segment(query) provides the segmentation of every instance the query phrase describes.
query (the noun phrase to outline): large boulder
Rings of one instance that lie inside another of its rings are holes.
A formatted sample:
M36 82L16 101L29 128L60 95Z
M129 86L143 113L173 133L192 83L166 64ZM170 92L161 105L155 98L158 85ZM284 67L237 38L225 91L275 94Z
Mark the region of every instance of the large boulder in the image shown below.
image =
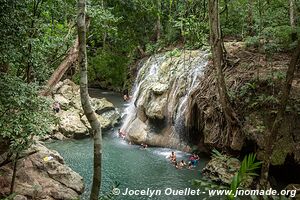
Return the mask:
M84 190L84 186L83 179L80 175L64 164L63 158L55 151L50 150L41 144L37 144L32 147L24 158L19 158L15 184L15 193L19 195L15 199L78 199L80 194L82 194ZM11 175L12 177L12 162L0 168L1 189L0 196L9 194Z
M239 160L232 158L225 159L217 158L212 158L202 170L202 175L206 177L215 182L227 185L231 185L230 184L234 176L239 170L241 164Z
M70 108L70 101L61 94L54 94L53 99L55 102L59 102L62 108L62 109L66 110Z
M126 110L126 117L123 125L121 129L129 136L128 138L134 142L144 142L156 146L170 147L182 149L187 149L189 139L183 131L185 128L185 118L191 91L198 87L200 77L203 75L203 68L207 65L208 55L206 52L197 50L195 51L183 51L175 50L172 52L167 52L151 56L147 59L139 69L138 75L136 79L135 90L129 106Z
M65 135L65 136L70 137L78 138L82 138L89 134L89 132L88 128L81 120L81 118L79 110L74 109L70 109L66 111L62 110L62 111L58 113L59 121L59 131Z
M104 113L108 111L115 110L115 108L113 104L110 102L106 100L108 99L102 98L100 99L94 98L89 99L91 100L91 104L96 113L98 113L100 116L103 112Z
M135 143L141 143L146 141L147 137L147 127L145 123L143 122L138 118L136 118L131 124L129 127L128 131L128 135L127 136L129 139Z
M80 96L80 89L78 85L67 79L61 82L60 82L54 87L52 95L53 101L59 102L61 106L61 111L55 115L58 117L58 125L53 125L52 130L52 136L45 138L64 139L59 133L62 133L65 137L74 138L78 139L89 136L90 125L87 120L83 113ZM104 130L108 129L116 125L119 121L120 117L119 113L111 102L104 98L99 99L95 98L90 98L91 103L92 107L97 114L97 118L98 118L101 124L101 128Z
M96 115L96 116L99 121L101 125L101 129L104 130L106 130L111 127L111 125L110 121L106 118L100 115ZM83 115L81 119L82 123L89 129L91 129L91 126L88 121L85 115Z

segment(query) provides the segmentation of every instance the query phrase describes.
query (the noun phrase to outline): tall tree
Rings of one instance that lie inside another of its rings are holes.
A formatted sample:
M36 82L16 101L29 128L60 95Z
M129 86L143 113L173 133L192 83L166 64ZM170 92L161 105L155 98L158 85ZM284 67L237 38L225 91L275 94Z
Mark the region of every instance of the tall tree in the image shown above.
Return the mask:
M248 35L252 36L254 35L253 24L254 26L253 10L254 5L252 4L254 4L254 0L248 0L247 5L248 3Z
M77 24L78 28L79 50L79 57L80 79L80 89L81 103L85 114L90 124L92 129L92 133L94 140L94 168L92 188L90 198L92 200L97 200L100 192L101 183L101 179L102 149L102 141L101 126L99 121L97 118L95 113L92 108L89 98L88 89L87 66L86 40L86 14L85 12L86 8L86 4L85 0L78 0L78 13Z
M294 15L295 9L295 1L293 0L289 0L289 8L290 20L290 24L293 29L295 28L295 13Z
M297 38L296 26L295 17L295 0L289 0L289 9L290 21L290 25L292 29L291 37L294 42Z
M157 13L156 28L156 39L157 41L160 40L162 28L161 19L162 12L161 7L161 2L162 4L161 0L156 0L157 8Z
M260 182L262 186L266 188L269 172L269 168L271 161L274 148L276 143L279 138L280 134L279 133L279 129L284 119L285 113L289 98L292 86L292 82L294 78L294 74L297 68L298 62L299 64L300 54L300 41L298 41L298 43L297 47L289 64L289 66L286 73L286 79L282 89L282 94L280 100L280 106L277 115L269 133L267 137L266 147L265 158L262 167L261 174L261 178Z
M213 63L216 70L217 85L220 101L221 106L224 113L227 124L227 138L231 137L235 138L236 135L240 133L240 131L237 116L230 103L227 91L227 89L223 72L223 69L226 64L224 57L225 53L223 42L221 34L220 20L219 11L219 0L209 0L208 4L209 6L209 11L210 33L210 41L212 50L213 58ZM232 142L230 148L238 150L241 148L240 143Z

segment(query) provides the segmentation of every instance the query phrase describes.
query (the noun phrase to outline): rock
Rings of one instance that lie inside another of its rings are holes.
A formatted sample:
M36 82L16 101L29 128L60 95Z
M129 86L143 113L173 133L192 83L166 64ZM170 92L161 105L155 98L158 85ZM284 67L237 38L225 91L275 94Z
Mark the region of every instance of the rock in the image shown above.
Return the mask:
M147 117L154 119L163 119L165 118L165 114L164 112L167 102L167 98L162 97L158 97L153 101L149 102L149 103L146 108L146 113Z
M96 114L97 118L99 121L101 125L101 129L104 130L106 130L111 127L111 122L106 118ZM81 119L82 123L89 129L91 129L91 127L85 115L83 115Z
M119 123L120 117L119 111L118 113L116 110L111 110L106 112L105 112L100 115L101 116L109 121L109 125L112 127Z
M68 137L81 138L86 137L88 134L89 136L89 130L81 120L81 117L78 111L79 110L72 109L68 109L70 110L58 112L58 115L60 119L59 126L59 131Z
M52 139L59 140L63 140L67 139L62 133L58 132L57 132L52 135L51 136Z
M168 88L168 85L166 84L156 83L152 86L152 90L154 94L159 95L160 95L166 92Z
M128 133L127 137L132 141L135 143L139 143L139 144L146 141L147 135L147 130L146 132L147 127L145 123L140 120L141 119L136 118L131 124L129 127Z
M204 71L202 71L207 64L207 54L203 51L189 51L181 52L177 50L175 53L179 56L172 56L175 52L168 52L149 57L139 68L139 70L135 85L137 86L133 96L131 105L126 114L125 122L122 128L129 136L128 138L134 141L144 142L156 146L179 148L182 150L188 145L188 134L182 133L185 128L185 123L186 112L189 101L189 93L198 87L199 81ZM138 127L142 125L141 134L133 124L138 124Z
M79 111L83 112L82 109L81 101L80 96L80 94L77 95L72 97L74 98L70 99L70 105L74 107L76 109L81 110Z
M115 110L114 105L110 102L108 101L104 98L99 99L95 98L94 98L89 99L91 100L91 104L95 112L96 112L101 115L103 113L108 111Z
M202 170L202 174L211 180L215 182L227 185L231 185L230 184L235 174L239 171L240 165L241 164L239 160L231 158L228 159L212 158Z
M53 99L55 101L57 101L61 104L62 110L55 115L59 118L59 122L58 126L53 125L52 129L51 134L48 138L56 139L61 140L65 139L65 137L78 139L86 137L89 135L89 131L91 128L86 118L83 114L81 103L79 87L74 83L67 79L62 82L58 83L54 90ZM119 112L115 109L113 104L104 98L99 99L95 98L90 98L91 103L92 107L98 115L97 116L101 124L101 129L105 130L117 124L120 118Z
M50 178L51 178L59 182L67 187L72 189L78 193L82 193L83 191L84 185L82 184L73 184L76 183L81 183L82 181L82 177L72 171L71 168L67 168L63 165L62 165L58 162L47 162L47 172Z
M137 108L137 116L141 121L146 122L147 118L148 120L146 113L145 112L145 108L142 106L141 106Z
M83 178L77 173L71 170L68 166L64 165L63 158L55 151L50 150L41 144L37 144L30 148L29 152L36 152L28 155L24 158L18 161L18 168L16 176L15 189L17 199L46 199L50 200L59 199L78 199L80 194L83 192L84 188ZM9 183L3 185L1 188L0 194L9 194L10 184L12 173L12 164L10 163L0 168L0 177L6 177L2 180Z
M54 101L59 103L61 107L61 109L67 110L70 106L70 101L67 99L61 94L54 94L54 98L53 96Z

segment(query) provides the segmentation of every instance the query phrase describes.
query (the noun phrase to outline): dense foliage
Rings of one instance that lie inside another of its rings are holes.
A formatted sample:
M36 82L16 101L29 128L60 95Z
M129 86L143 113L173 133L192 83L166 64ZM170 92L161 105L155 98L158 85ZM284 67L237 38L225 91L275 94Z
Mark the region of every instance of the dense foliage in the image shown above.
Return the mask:
M197 48L208 44L209 31L208 26L208 6L206 0L156 0L152 1L140 0L125 1L121 0L110 1L104 0L89 0L88 5L88 14L91 20L88 32L88 52L90 69L89 74L89 81L105 87L120 90L128 85L128 79L131 71L129 66L141 57L176 46L182 48ZM16 1L1 0L0 8L1 12L0 19L1 30L0 55L0 68L20 77L29 82L35 81L43 84L62 60L75 39L76 1L72 0L63 1L59 0L50 1L42 0ZM289 1L282 0L270 1L258 0L254 1L244 0L231 1L225 0L220 2L221 23L223 36L227 39L243 40L251 47L257 47L264 52L285 51L295 46L295 37L290 36L299 32L298 23L299 2L295 0L294 11L294 26L291 25ZM78 75L74 75L73 79L78 80Z
M34 136L40 136L44 135L48 131L53 119L51 112L51 105L45 98L38 96L37 86L33 84L29 85L24 83L20 79L13 76L5 75L1 74L0 81L0 91L1 89L0 98L0 137L9 141L12 153L18 153L27 148L33 143Z

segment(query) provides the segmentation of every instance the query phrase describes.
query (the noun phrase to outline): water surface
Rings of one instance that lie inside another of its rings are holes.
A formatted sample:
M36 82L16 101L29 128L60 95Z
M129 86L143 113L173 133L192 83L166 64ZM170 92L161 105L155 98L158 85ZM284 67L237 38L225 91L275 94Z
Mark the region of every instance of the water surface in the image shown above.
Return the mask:
M117 137L118 127L104 133L103 140L103 147L102 190L104 193L108 192L115 181L119 182L121 192L125 192L126 188L133 190L137 189L142 190L147 190L148 188L152 190L162 190L162 195L152 197L151 199L166 200L171 199L203 199L205 196L163 196L165 188L180 189L190 188L195 189L190 182L194 179L201 178L200 170L203 168L207 159L201 157L199 165L191 170L187 169L178 170L171 164L167 157L173 150L177 153L177 160L188 160L189 154L180 151L164 148L150 147L146 149L141 149L139 145L130 145L125 141ZM93 143L92 139L89 138L80 140L57 141L46 145L50 148L56 150L64 157L66 164L83 177L85 182L85 191L80 199L88 199L91 186L93 167ZM122 112L125 106L121 94L94 89L89 93L93 97L104 97L113 102ZM121 196L115 198L121 200L150 199L148 196Z

